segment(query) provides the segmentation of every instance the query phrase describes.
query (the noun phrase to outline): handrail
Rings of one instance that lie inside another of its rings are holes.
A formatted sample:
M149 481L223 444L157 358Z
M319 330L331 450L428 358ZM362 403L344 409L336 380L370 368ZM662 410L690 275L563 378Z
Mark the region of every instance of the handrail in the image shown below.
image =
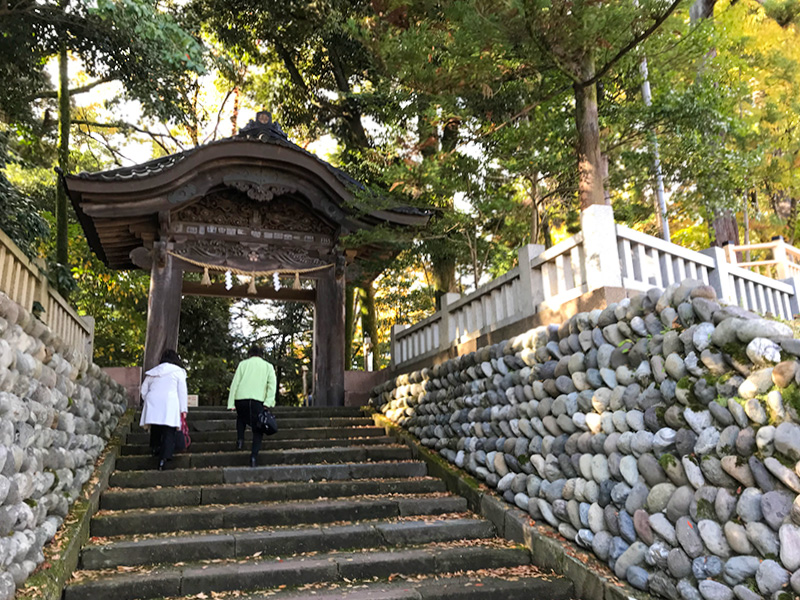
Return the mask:
M77 313L73 307L53 288L49 284L46 274L42 268L24 254L7 234L0 230L0 290L27 311L33 311L34 303L39 303L44 312L39 317L64 344L80 354L89 354L93 336L93 325Z
M589 292L602 288L623 288L629 292L640 292L676 284L688 278L697 279L714 288L720 301L760 313L787 319L800 312L800 259L800 250L785 243L782 239L751 245L730 245L697 252L614 223L610 207L593 207L594 212L582 214L582 231L550 248L530 245L518 250L518 267L463 297L453 294L444 295L441 310L412 326L395 326L392 335L392 363L396 366L424 359L458 344L524 320L544 309L554 309ZM773 260L736 262L736 251L773 251ZM750 267L770 267L782 266L771 271L779 277L772 277L753 271Z

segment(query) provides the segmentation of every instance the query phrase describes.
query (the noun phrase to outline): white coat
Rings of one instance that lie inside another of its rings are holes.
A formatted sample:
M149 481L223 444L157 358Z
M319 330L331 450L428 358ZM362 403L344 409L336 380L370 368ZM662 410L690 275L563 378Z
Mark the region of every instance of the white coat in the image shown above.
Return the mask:
M181 424L181 412L187 412L187 399L186 371L179 366L169 363L162 363L147 372L141 390L143 404L140 425L151 424L165 425L178 428Z

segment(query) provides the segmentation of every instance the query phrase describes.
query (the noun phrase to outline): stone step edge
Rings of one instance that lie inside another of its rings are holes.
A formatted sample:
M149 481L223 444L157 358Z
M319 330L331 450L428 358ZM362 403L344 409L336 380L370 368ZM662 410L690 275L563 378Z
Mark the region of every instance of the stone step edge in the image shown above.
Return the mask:
M395 574L444 573L474 569L468 561L474 561L490 567L526 565L530 563L530 555L526 548L504 546L500 547L491 541L486 545L464 545L442 544L377 552L348 552L314 553L310 556L297 556L285 559L263 560L259 557L249 561L238 560L212 561L191 566L142 568L136 572L81 571L80 574L89 574L91 578L70 583L64 591L64 600L93 600L99 597L113 597L119 600L141 600L179 594L186 595L224 591L270 589L283 586L332 581L367 580L375 577L387 578ZM249 584L248 576L252 579L268 579L271 587Z
M235 505L197 506L171 510L165 509L153 512L146 509L115 511L108 514L96 514L91 523L91 536L96 537L106 537L110 535L145 534L164 532L191 532L230 530L263 525L318 524L331 524L355 519L380 518L403 516L435 515L464 512L467 506L462 497L444 493L395 496L391 497L377 496L355 499L323 500L308 500L289 502L252 503Z
M79 568L83 570L111 568L115 565L99 566L86 565L88 556L90 563L98 563L100 558L90 558L108 552L128 552L124 566L165 564L164 562L149 560L162 549L161 555L182 551L181 562L188 565L194 561L186 557L186 552L194 546L203 548L202 556L194 555L196 562L220 559L246 559L257 554L263 559L298 552L290 546L302 546L304 553L346 549L363 551L413 545L448 542L459 540L491 540L496 534L494 526L487 520L463 512L452 515L437 515L434 522L428 517L369 520L331 525L324 524L257 529L238 529L227 532L204 532L197 534L155 534L151 537L124 536L106 541L94 538L83 548ZM131 557L129 551L137 551L145 556ZM213 544L216 551L209 551ZM340 544L337 548L330 547Z
M546 598L550 600L570 600L575 598L572 583L565 578L551 573L541 573L535 566L528 567L489 569L474 571L464 575L448 574L418 575L408 579L370 581L334 582L324 587L318 585L313 588L314 600L471 600L475 598L503 598L511 600L530 600L534 598ZM291 588L242 594L238 592L215 594L215 600L309 600L309 590ZM184 597L167 599L170 600L196 600L196 596Z
M15 600L62 600L64 589L79 563L81 550L90 538L90 521L99 508L100 496L108 488L110 478L115 469L115 463L133 420L133 409L128 409L121 417L105 448L96 461L92 475L84 486L81 494L70 507L64 523L59 529L54 539L43 547L44 561L16 592Z
M250 502L234 504L208 504L193 506L165 507L158 507L158 512L153 512L153 508L145 508L118 510L111 511L103 510L95 512L95 518L113 518L119 516L129 518L131 514L140 516L144 518L148 516L158 516L164 513L192 513L205 514L212 510L223 510L235 508L244 510L251 507L276 507L284 505L292 507L315 503L319 504L321 500L333 504L339 502L355 503L361 501L367 502L374 501L385 501L453 499L460 496L447 492L438 492L425 494L395 494L387 496L370 494L336 499L332 500L326 499L281 500L264 502Z
M270 450L262 448L258 456L280 456L288 453L312 455L316 453L324 454L334 454L345 451L352 452L362 450L369 452L380 452L385 449L402 450L408 450L408 446L403 443L391 443L371 445L359 445L337 446L318 448L291 448ZM194 457L227 456L231 457L250 456L250 450L246 443L244 449L240 450L231 449L214 452L192 452L191 449L187 451L176 452L173 458ZM117 458L122 461L130 462L144 458L150 458L146 455L122 455Z
M356 446L372 447L386 445L396 445L397 441L388 436L380 436L376 437L336 438L327 438L335 444L317 446L321 449L340 447L348 448ZM266 438L262 444L261 452L312 448L317 443L327 441L323 439L292 439L270 440ZM121 456L128 457L147 455L151 452L149 444L127 444L123 447ZM192 448L202 445L219 447L203 451L208 453L229 451L234 446L234 441L221 441L217 442L200 441L192 443ZM294 443L300 444L296 446L289 446Z
M469 508L475 513L488 519L495 525L499 536L525 545L531 552L533 564L541 568L551 569L556 573L569 579L574 585L574 597L584 600L653 600L651 596L635 589L627 583L618 580L610 569L593 555L564 539L550 526L536 524L525 511L509 504L486 485L455 466L438 454L423 446L417 438L379 413L373 413L373 418L377 426L383 427L388 435L394 436L408 444L415 459L423 461L427 464L429 475L442 479L450 491L466 498Z
M320 481L310 484L305 481L271 482L239 484L234 483L211 485L165 487L159 486L148 488L121 488L111 487L107 488L102 497L100 503L102 508L103 498L114 497L127 497L145 496L149 494L175 495L175 493L186 492L200 494L200 499L197 503L172 504L168 506L206 506L216 503L203 501L203 493L221 492L241 490L243 485L248 489L258 489L271 488L278 489L282 487L327 484L353 484L357 486L370 482L375 482L381 485L391 486L402 482L415 481L423 484L437 482L444 485L439 478L425 476L421 477L355 479L348 482L347 480ZM329 490L323 490L328 498L352 498L361 494L349 495L345 494L331 496ZM107 511L127 510L128 509L107 508L103 507L102 510ZM164 506L150 506L150 508L164 508ZM281 501L292 501L294 498L288 498ZM308 498L295 498L301 500ZM441 491L447 489L442 487Z
M154 480L156 486L172 487L183 484L171 484L175 473L183 473L220 476L220 481L202 481L197 485L236 483L297 481L321 479L332 480L353 480L371 478L366 472L392 465L401 465L410 468L425 466L425 462L418 460L404 460L400 461L387 461L328 463L304 465L243 467L231 466L157 471L151 470L116 471L117 479L143 477ZM285 475L293 471L307 470L301 479L275 478L271 479L260 477L264 475ZM137 486L128 485L122 486L113 480L110 484L115 487L136 488ZM333 477L336 471L346 471L342 477Z
M333 438L338 439L356 439L374 437L379 434L379 429L374 426L365 426L361 427L308 427L279 429L275 438L264 438L279 441L325 439ZM218 434L223 433L230 436L231 443L235 441L236 431L234 422L228 427L202 431L190 430L190 436L203 436L207 434ZM135 436L141 437L144 441L128 442L134 445L140 445L147 444L149 439L149 433L141 429L128 431L128 438ZM320 437L307 437L301 434L304 432L311 432L318 433ZM252 440L252 431L248 428L245 435L246 440Z

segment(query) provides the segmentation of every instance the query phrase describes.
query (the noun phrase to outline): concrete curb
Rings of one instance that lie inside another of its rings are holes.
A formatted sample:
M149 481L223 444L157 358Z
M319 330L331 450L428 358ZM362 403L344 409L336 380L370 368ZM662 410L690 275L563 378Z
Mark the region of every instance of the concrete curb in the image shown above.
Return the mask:
M133 419L133 409L129 409L121 418L113 434L98 460L91 478L84 486L81 494L72 505L64 523L53 540L44 547L45 561L17 592L15 599L20 600L61 600L66 583L78 565L81 550L89 538L90 522L94 514L98 511L100 495L108 488L109 479L115 468L116 460L125 441L125 437L130 430Z
M570 580L574 587L574 597L586 600L651 600L651 595L638 591L616 578L609 568L594 556L564 539L551 527L535 523L527 513L509 504L486 485L447 461L437 453L421 445L418 439L380 414L375 412L372 417L377 425L385 428L386 432L409 445L415 458L427 462L429 475L443 479L449 491L465 497L471 510L491 521L501 537L523 544L531 553L532 564L544 568L548 568Z

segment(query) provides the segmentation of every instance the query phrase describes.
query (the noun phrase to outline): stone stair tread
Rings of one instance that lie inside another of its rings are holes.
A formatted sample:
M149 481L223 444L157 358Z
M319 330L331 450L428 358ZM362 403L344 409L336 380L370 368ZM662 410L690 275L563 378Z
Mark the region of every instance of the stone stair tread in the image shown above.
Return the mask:
M369 417L335 417L289 418L277 417L279 430L305 429L312 428L353 428L361 426L374 427L374 420ZM187 422L190 432L227 431L231 431L236 422L235 413L229 413L226 418L214 419L193 419L188 415ZM145 431L138 421L134 421L131 432L140 433Z
M473 574L461 576L420 576L394 581L335 583L327 586L317 585L302 586L306 589L270 590L267 596L260 593L230 596L223 594L215 596L215 600L343 600L442 600L447 599L530 600L536 598L547 598L551 600L569 600L574 597L572 583L565 578L549 574L545 577L533 566L515 568L478 571Z
M506 543L490 542L485 544L440 544L428 547L399 548L391 550L320 554L287 558L256 558L248 561L236 560L213 561L209 563L148 569L129 567L114 572L102 571L79 571L65 590L64 600L89 600L112 597L116 600L135 600L236 590L251 590L303 585L318 582L392 577L390 576L444 573L526 565L531 562L528 550L512 547Z
M361 417L368 416L365 412L362 407L298 407L276 406L269 409L277 416L292 416L296 418L305 418L325 416L326 417ZM200 406L198 407L189 407L188 414L189 418L224 418L228 417L233 413L227 407L221 406ZM141 415L141 410L136 410L135 415L137 422Z
M378 496L367 498L349 498L345 500L316 500L286 501L231 505L210 505L179 507L167 507L154 511L150 509L136 509L110 512L100 511L93 518L90 525L91 535L96 537L153 532L213 530L266 525L286 525L316 522L327 522L359 519L463 512L468 507L464 498L447 494L417 494L406 496Z
M275 434L267 439L272 440L299 440L340 438L345 439L364 437L376 437L385 436L386 432L384 428L372 426L363 426L359 427L308 427L289 429L281 429ZM233 421L226 429L201 432L195 431L191 432L192 441L207 442L205 441L234 442L236 435ZM137 429L133 432L126 435L126 444L145 445L149 443L149 433ZM249 427L245 435L246 440L252 440L252 434Z
M373 548L468 539L483 539L495 537L494 525L482 518L443 515L432 518L368 521L345 524L257 529L239 529L229 532L146 537L135 536L109 541L96 539L82 550L81 569L94 569L162 563L189 562L202 560L249 557L258 553L264 556L279 556L311 552L326 552L340 549Z
M273 440L269 438L265 438L262 443L262 452L274 450L363 446L392 445L399 443L396 438L389 436L379 437L347 437L322 440ZM230 439L226 441L214 442L193 442L189 452L195 453L202 452L222 452L231 450L234 441ZM132 444L124 446L121 453L122 456L150 455L149 442L136 445Z
M245 467L234 466L156 471L151 470L115 472L110 479L110 485L114 487L138 488L160 486L177 486L279 481L339 480L381 477L417 477L427 475L427 468L424 462L413 460L405 461L374 461L370 463L347 463L281 466Z
M261 451L258 458L260 465L333 463L381 460L398 460L411 458L411 452L406 444L388 444L377 446L342 446L327 448L316 448ZM250 448L240 451L234 450L212 453L190 451L176 454L173 461L172 468L200 468L212 466L249 466ZM122 456L117 459L116 468L121 471L146 469L154 467L157 461L153 456Z
M153 508L175 506L188 506L212 504L225 504L232 500L239 502L253 502L313 499L323 497L331 498L382 494L443 492L447 488L440 479L431 477L411 478L383 478L336 481L302 482L279 482L251 484L229 484L183 487L121 488L111 488L104 493L100 501L100 509L105 510L122 510L138 508Z

